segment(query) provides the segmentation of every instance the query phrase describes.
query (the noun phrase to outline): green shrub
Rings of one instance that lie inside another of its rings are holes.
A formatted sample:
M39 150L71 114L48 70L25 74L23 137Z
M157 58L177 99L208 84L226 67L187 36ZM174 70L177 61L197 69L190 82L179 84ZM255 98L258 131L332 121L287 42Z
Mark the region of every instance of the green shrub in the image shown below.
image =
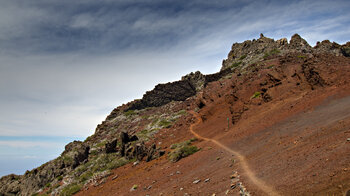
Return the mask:
M251 98L253 99L259 97L261 94L261 92L255 92Z
M300 55L299 54L298 58L306 58L306 56Z
M61 181L63 178L63 176L58 176L57 179L59 181Z
M132 188L134 190L136 190L138 187L138 185L133 185Z
M241 60L242 60L246 58L247 57L246 53L245 55L243 55L238 59Z
M72 184L70 184L63 188L60 194L62 196L70 196L80 191L82 187L82 185L74 183Z
M200 150L195 146L192 146L191 144L191 140L190 140L175 144L172 144L170 148L173 149L169 154L168 157L169 160L173 162L176 162L183 158L195 153L196 152Z
M122 166L130 162L131 161L129 161L123 157L121 158L112 160L112 161L107 164L107 169L111 170Z

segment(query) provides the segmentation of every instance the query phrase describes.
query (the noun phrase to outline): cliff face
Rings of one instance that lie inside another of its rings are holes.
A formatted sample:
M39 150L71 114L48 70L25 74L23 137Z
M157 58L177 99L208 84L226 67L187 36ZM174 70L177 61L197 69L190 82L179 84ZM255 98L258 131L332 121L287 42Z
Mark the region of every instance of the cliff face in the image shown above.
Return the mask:
M212 74L204 75L198 71L194 73L193 72L185 76L183 76L181 80L169 83L163 84L159 84L151 91L149 91L144 94L142 99L134 101L129 108L126 109L126 111L131 110L137 110L144 109L150 107L158 107L164 105L173 101L183 101L190 97L194 96L197 92L203 89L208 83L216 81L229 74L233 72L233 69L227 68L229 69L224 69L219 72Z
M151 91L146 92L146 93L141 100L137 100L127 110L138 110L143 109L149 107L158 107L166 104L172 101L183 101L187 98L195 95L196 93L196 86L190 80L184 79L186 80L182 80L170 83L163 84L159 84Z
M233 68L239 66L246 66L277 55L283 55L289 53L317 54L327 53L329 54L333 54L337 56L344 56L349 57L350 53L350 41L343 45L340 45L334 42L332 44L329 40L325 40L321 42L317 42L316 46L312 47L302 38L297 34L292 36L289 43L287 39L283 38L276 41L274 39L268 38L261 34L259 39L248 40L241 43L234 43L228 55L227 59L223 60L221 71L229 68Z

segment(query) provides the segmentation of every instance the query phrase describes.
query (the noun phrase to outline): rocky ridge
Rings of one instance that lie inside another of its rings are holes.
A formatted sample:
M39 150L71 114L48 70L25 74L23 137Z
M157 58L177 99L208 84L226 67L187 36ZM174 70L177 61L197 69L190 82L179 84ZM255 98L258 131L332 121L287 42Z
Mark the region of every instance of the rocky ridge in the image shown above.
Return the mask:
M285 38L280 39L275 41L274 39L268 38L261 34L259 39L248 40L241 43L234 43L228 55L227 59L223 60L221 71L229 68L233 68L238 66L243 67L260 61L269 58L279 55L281 56L288 53L302 53L306 55L315 54L320 54L324 53L333 54L337 56L343 56L350 57L350 41L343 45L339 45L338 43L325 40L321 42L317 42L316 47L311 47L299 34L295 34L291 37L290 42Z
M332 55L349 57L350 47L350 42L343 45L326 41L319 42L315 47L311 47L306 41L296 34L291 39L289 43L286 38L275 41L262 35L256 40L233 44L232 49L223 64L221 71L214 74L204 75L199 72L191 73L185 76L179 81L158 85L151 91L146 92L142 99L131 102L114 109L104 122L98 125L94 134L84 141L75 141L68 144L61 156L39 167L27 172L23 175L10 175L0 178L0 195L28 195L45 192L52 195L59 195L69 187L77 186L81 188L86 187L89 183L102 184L104 178L110 174L109 170L131 162L140 161L150 161L164 155L165 151L157 147L153 138L163 130L176 125L177 120L186 116L185 108L193 102L189 98L206 89L207 85L212 82L220 80L234 73L238 76L248 69L254 72L256 62L278 56L285 56L280 60L285 62L296 61L302 61L301 73L297 73L292 77L300 78L299 74L303 77L312 88L326 84L318 70L313 67L314 62L307 57L324 53ZM279 85L283 77L279 73L267 75L266 83L261 84L262 89L259 95L264 102L268 102L272 98L264 89ZM245 110L244 105L240 108L232 108L232 123L237 122ZM300 58L287 56L292 53L298 53ZM197 103L198 108L205 104L205 100Z

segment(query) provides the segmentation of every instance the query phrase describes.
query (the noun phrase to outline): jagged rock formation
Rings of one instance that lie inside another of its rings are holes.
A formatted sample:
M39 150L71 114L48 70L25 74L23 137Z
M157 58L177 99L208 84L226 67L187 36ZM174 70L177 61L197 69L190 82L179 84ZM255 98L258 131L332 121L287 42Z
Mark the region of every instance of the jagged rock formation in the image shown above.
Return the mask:
M163 84L158 85L151 91L146 92L141 100L137 100L125 111L138 109L139 110L149 107L158 107L166 104L172 101L183 101L190 97L195 95L199 91L203 89L208 83L219 80L233 71L230 69L224 69L219 72L212 74L204 75L198 71L194 73L193 72L185 76L183 76L181 80L175 82Z
M136 100L131 106L128 110L143 109L149 107L156 107L164 105L172 101L183 101L189 97L194 96L196 93L196 87L191 81L186 79L187 80L182 80L170 83L163 84L159 84L151 91L146 92L146 93L141 100Z
M329 53L334 55L339 56L343 55L348 57L350 53L350 42L344 45L340 45L334 42L332 43L328 40L316 43L318 44L314 47L311 47L306 41L297 34L292 36L290 42L285 38L280 39L274 42L274 39L268 38L261 34L259 39L248 40L241 43L234 43L228 55L228 58L223 61L221 70L232 68L239 66L247 66L251 64L255 63L264 59L278 55L283 55L287 53L301 53L306 54Z

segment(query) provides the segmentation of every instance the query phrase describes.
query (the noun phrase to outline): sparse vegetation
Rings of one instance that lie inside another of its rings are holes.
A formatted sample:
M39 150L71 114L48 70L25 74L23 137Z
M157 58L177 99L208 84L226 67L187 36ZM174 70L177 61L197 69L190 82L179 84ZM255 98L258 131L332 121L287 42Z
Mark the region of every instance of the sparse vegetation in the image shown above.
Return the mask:
M277 49L272 49L270 52L271 55L279 54L281 51Z
M95 145L95 147L99 148L105 146L105 145L107 142L107 140L105 140Z
M134 110L129 110L125 112L124 111L124 115L129 117L130 116L137 114L138 113Z
M231 67L233 68L237 67L241 64L243 63L240 61L238 62L236 62L232 63Z
M57 184L53 186L48 190L47 190L45 194L40 194L43 195L48 195L46 196L50 195L51 192L61 186L59 185L61 184Z
M82 185L74 183L72 184L70 184L63 188L60 194L60 196L70 196L80 191L82 187Z
M270 56L279 54L281 51L277 49L273 49L270 51L265 53L263 57L265 59L266 59Z
M72 156L71 156L68 154L67 154L62 157L63 161L66 165L72 165L74 161Z
M112 160L112 161L107 164L106 168L110 170L120 167L130 162L130 160L128 160L124 157L121 158Z
M169 154L168 157L169 160L173 162L176 162L183 158L193 154L200 150L195 146L191 145L191 140L190 140L175 144L172 144L170 148L173 149Z
M127 160L127 159L123 157L119 157L119 153L111 153L109 154L102 154L99 156L92 159L88 162L76 168L75 173L75 181L83 183L92 178L95 174L106 171L114 169L122 166L134 160Z
M298 58L306 58L306 56L300 55L299 54Z
M147 140L146 141L150 139L152 136L153 138L153 135L157 133L159 129L156 128L152 129L145 129L135 134L137 135L139 139L143 140Z
M166 128L170 128L172 124L173 123L165 119L163 119L159 121L158 125L161 127Z
M80 182L84 182L90 179L93 175L94 174L90 171L88 171L79 176L79 180Z
M177 112L176 115L181 115L179 116L187 115L187 111L185 110L181 110Z

